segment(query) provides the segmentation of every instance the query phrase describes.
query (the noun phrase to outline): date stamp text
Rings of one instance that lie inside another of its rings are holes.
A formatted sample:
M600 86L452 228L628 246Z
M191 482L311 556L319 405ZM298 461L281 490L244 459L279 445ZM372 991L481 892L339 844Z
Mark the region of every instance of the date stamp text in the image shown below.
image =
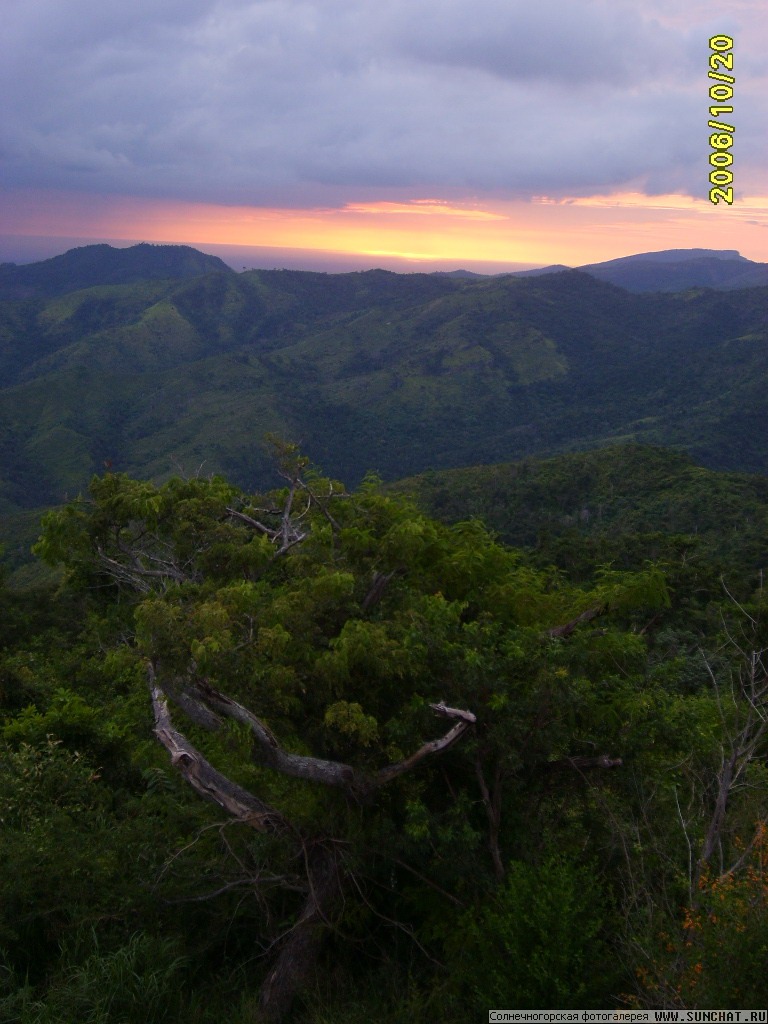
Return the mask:
M710 105L708 127L715 130L709 137L710 152L709 157L710 168L709 182L712 187L709 192L710 201L716 205L722 201L729 205L733 204L733 155L730 151L734 140L735 125L718 119L723 115L732 115L735 80L733 72L733 37L717 34L709 39L710 54L708 78L715 81L709 88Z

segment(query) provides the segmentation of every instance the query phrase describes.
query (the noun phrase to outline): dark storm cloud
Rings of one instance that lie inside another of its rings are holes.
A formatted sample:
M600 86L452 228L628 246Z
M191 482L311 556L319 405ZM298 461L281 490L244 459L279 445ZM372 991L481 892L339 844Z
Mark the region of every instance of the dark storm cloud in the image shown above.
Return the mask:
M442 192L585 194L652 178L655 189L700 189L702 140L702 52L688 27L664 25L640 3L491 0L408 0L322 0L35 0L5 0L2 44L2 165L5 184L226 202L296 206L352 200L392 191Z

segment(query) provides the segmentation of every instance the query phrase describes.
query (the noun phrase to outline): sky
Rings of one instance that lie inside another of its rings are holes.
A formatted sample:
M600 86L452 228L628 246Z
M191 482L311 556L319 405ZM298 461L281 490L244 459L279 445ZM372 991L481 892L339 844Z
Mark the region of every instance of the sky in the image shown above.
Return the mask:
M468 269L483 272L559 263L574 266L665 248L737 249L750 259L768 263L768 4L760 0L214 0L3 0L0 46L0 259L26 262L95 240L124 246L138 241L192 244L240 266L302 266L308 269ZM709 202L710 99L710 36L732 36L733 71L733 112L718 118L733 125L733 204Z

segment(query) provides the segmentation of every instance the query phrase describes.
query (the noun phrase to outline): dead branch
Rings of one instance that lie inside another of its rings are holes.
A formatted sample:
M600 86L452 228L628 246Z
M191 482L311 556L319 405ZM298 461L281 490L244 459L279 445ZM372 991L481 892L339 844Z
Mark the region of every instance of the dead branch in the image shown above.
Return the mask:
M198 750L180 733L173 727L165 694L157 684L153 667L150 663L148 667L148 679L155 721L155 735L171 755L171 762L199 795L217 804L235 819L261 832L273 832L285 829L287 824L282 816L250 793L216 770Z
M604 754L599 756L589 757L584 756L566 757L552 764L557 765L562 764L578 770L582 770L595 768L608 769L622 766L623 762L622 758L613 758L608 755Z
M412 768L427 756L441 752L454 744L477 719L471 712L448 707L443 703L429 705L438 715L459 720L446 735L436 740L429 741L406 759L381 769L373 778L345 763L289 753L284 749L271 731L257 716L237 702L216 690L203 680L195 684L195 696L212 710L248 726L255 740L260 762L286 775L341 788L359 799L371 796L376 789Z
M501 766L497 761L492 795L489 789L483 771L479 751L475 759L475 771L489 827L488 836L488 845L497 881L503 881L505 873L499 842L499 838L501 818Z
M715 801L711 811L693 881L694 892L698 887L699 880L716 852L720 850L720 873L722 877L735 872L743 857L726 869L722 861L722 834L725 828L728 808L732 794L744 784L740 781L757 755L768 729L768 677L763 660L764 650L744 650L730 637L731 643L738 653L742 663L737 672L731 672L729 701L738 717L736 728L732 728L722 700L720 683L708 660L704 657L705 668L713 685L726 743L721 750L721 763L715 781ZM747 616L753 624L752 616Z
M444 702L435 703L428 706L441 716L454 719L458 718L470 725L476 724L476 716L471 712L446 706Z
M179 688L175 682L171 685L166 686L166 694L194 723L210 731L218 731L222 726L222 720L208 708L202 701L197 699L183 688Z
M623 759L619 757L615 758L607 754L593 756L568 756L536 765L537 769L545 772L560 769L571 769L581 772L594 769L609 769L623 766Z
M586 610L569 622L559 626L551 628L546 631L546 635L552 638L563 638L568 636L575 631L578 626L595 618L604 613L605 609L605 605L601 604Z
M340 762L289 753L281 746L271 730L255 715L237 702L212 688L207 682L199 681L195 687L195 693L207 705L221 714L248 726L256 743L258 758L261 763L286 775L338 787L363 794L370 789L370 782L351 766Z
M367 612L381 601L385 591L390 582L402 570L396 569L388 573L374 572L371 587L362 602L361 606L362 612Z
M447 707L442 703L429 705L437 713L445 717L461 719L442 738L426 742L413 754L401 761L388 766L378 772L376 778L376 785L381 786L402 774L410 770L426 757L446 750L458 740L476 721L476 717L471 712Z
M122 551L131 559L131 565L125 564L107 555L101 546L97 545L96 550L100 563L108 574L117 581L128 584L141 593L149 593L153 589L149 580L158 580L167 584L171 581L181 583L188 581L194 577L184 573L174 564L155 558L145 552ZM146 567L141 560L142 555L160 564L162 568L151 569Z
M260 532L273 539L275 535L276 531L268 527L259 521L240 511L227 506L226 512L232 517L240 520ZM276 514L271 512L268 514Z
M338 523L328 510L326 506L326 500L335 497L341 497L346 496L346 492L337 493L333 491L333 484L330 485L329 492L327 499L320 499L303 480L297 479L297 485L307 492L311 503L313 503L317 506L332 528L336 533L342 529Z

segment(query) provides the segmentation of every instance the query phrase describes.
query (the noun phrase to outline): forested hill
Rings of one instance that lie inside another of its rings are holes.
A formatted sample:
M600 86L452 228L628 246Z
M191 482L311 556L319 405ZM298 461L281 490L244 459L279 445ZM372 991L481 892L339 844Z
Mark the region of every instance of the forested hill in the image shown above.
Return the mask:
M115 284L127 284L145 280L193 277L216 271L226 272L231 269L219 258L205 254L189 246L175 245L154 245L142 243L128 248L115 248L106 244L83 246L46 260L21 266L10 263L0 265L0 299L20 299L35 296L51 297L98 285Z
M635 295L575 270L535 277L468 278L375 271L337 275L284 271L238 273L227 270L194 277L99 285L59 295L0 302L0 510L5 514L54 504L83 490L92 474L107 468L145 478L163 478L175 472L221 472L242 485L254 486L265 478L268 462L260 443L268 430L296 440L323 470L353 486L370 469L391 480L422 471L510 460L630 441L683 447L705 466L768 473L768 458L759 425L768 417L768 288L724 292L701 289L675 294Z
M429 472L391 485L392 489L411 495L429 514L450 523L478 517L506 543L531 550L541 564L555 563L572 574L589 574L595 564L610 562L638 568L649 557L679 556L682 549L699 556L731 578L747 578L768 566L768 476L713 471L695 464L687 455L665 449L631 444L541 459L527 459L520 462Z

